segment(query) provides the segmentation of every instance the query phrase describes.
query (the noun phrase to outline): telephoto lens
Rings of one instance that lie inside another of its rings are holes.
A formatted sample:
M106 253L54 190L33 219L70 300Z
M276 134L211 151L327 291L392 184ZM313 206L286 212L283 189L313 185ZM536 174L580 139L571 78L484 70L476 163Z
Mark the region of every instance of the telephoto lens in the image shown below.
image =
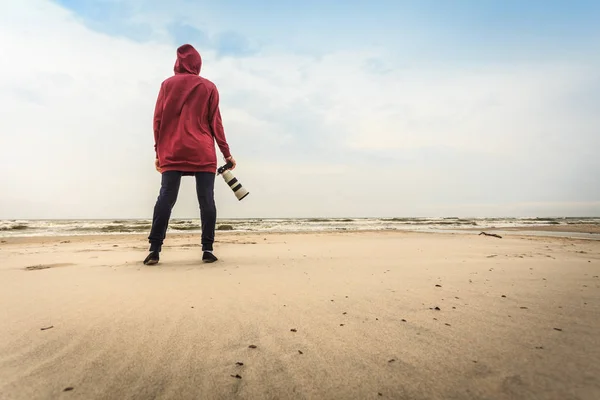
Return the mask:
M238 180L233 174L230 169L233 165L229 162L219 168L218 168L217 172L222 176L224 180L229 186L239 201L245 198L249 193L242 185Z

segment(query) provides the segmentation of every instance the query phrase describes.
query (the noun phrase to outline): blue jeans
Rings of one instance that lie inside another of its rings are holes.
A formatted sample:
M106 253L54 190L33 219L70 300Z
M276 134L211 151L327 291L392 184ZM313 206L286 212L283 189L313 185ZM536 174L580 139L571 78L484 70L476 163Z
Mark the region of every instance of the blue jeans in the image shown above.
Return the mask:
M214 197L214 191L215 173L205 172L189 173L174 171L165 171L162 174L160 191L154 209L151 231L149 237L150 251L161 251L165 237L172 210L176 202L178 195L182 176L187 175L191 175L195 177L196 183L196 189L200 212L202 228L202 235L201 242L203 251L209 250L213 250L217 212Z

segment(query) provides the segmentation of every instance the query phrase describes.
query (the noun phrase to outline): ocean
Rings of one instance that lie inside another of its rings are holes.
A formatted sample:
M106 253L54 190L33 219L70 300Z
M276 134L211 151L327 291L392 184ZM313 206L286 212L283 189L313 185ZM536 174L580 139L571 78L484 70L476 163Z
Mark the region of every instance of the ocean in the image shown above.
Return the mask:
M600 226L600 218L461 218L448 217L444 218L305 218L283 219L266 218L262 219L219 219L217 225L217 229L238 232L309 232L344 231L397 230L427 232L458 232L467 229L483 230L488 229L519 228L526 231L528 227L539 226L558 225L566 226L575 224L579 225ZM147 234L151 226L151 219L125 219L123 220L0 220L0 237L57 236L123 234ZM187 232L194 233L201 231L199 219L172 219L167 233Z

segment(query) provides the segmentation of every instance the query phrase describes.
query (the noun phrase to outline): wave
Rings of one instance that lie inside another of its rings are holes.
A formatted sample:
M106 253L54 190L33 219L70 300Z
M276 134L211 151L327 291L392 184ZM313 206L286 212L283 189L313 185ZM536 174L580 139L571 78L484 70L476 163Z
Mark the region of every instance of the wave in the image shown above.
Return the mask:
M17 225L7 226L0 226L0 231L18 231L30 229L30 228L28 225L24 224L15 224Z
M200 226L192 225L181 226L179 225L171 225L170 228L175 230L182 231L200 230L201 228Z
M470 225L474 226L479 225L477 221L473 220L454 218L428 219L424 218L384 218L379 221L388 222L399 223L409 225L439 225L443 226L458 225L456 226L465 225Z
M101 233L122 232L139 232L149 230L152 226L149 224L140 225L122 224L118 224L116 225L96 226L74 227L70 228L69 231L74 232L97 232Z
M475 227L488 228L501 228L528 227L538 225L561 225L584 224L589 226L600 225L600 218L572 217L568 218L554 217L501 218L419 217L357 218L321 218L295 218L291 219L277 218L221 219L217 221L217 230L233 230L237 232L311 232L334 231L396 230L427 231L440 231ZM148 219L117 219L113 220L0 220L0 237L37 236L102 235L109 234L147 234L151 228L152 221ZM201 231L201 221L197 218L187 219L171 219L168 230L175 233Z

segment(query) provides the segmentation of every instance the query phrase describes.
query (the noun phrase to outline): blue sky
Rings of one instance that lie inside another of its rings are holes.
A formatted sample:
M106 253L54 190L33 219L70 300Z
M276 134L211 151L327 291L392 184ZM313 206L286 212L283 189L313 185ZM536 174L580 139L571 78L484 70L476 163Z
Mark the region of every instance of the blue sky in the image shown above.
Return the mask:
M76 12L90 27L112 35L123 35L139 41L152 40L151 32L166 26L176 43L189 41L215 45L226 54L242 56L251 48L255 51L272 47L290 51L315 49L315 53L379 45L401 56L406 49L413 55L420 53L426 58L455 62L463 57L475 59L495 56L524 57L523 51L542 57L549 52L563 51L586 55L591 46L598 44L600 4L594 1L394 1L246 1L176 1L169 4L159 1L58 0L58 3ZM145 14L153 16L150 21L134 17Z
M596 154L600 144L600 118L596 110L600 100L600 3L591 1L217 1L67 0L24 0L3 5L0 21L0 51L21 60L35 54L44 62L17 64L5 58L0 63L5 73L0 77L0 102L9 117L1 121L0 168L18 168L21 173L1 176L0 183L15 189L0 199L0 218L149 217L156 196L159 178L152 168L152 138L149 122L160 82L171 74L176 46L188 42L197 47L204 59L202 74L218 85L227 137L239 164L238 177L252 191L252 199L238 204L225 186L217 184L217 199L222 217L341 216L493 216L600 215L600 163ZM192 185L184 184L174 216L197 216ZM9 150L35 142L27 158ZM128 195L115 202L105 202L105 190ZM50 200L39 199L38 192L48 193Z

